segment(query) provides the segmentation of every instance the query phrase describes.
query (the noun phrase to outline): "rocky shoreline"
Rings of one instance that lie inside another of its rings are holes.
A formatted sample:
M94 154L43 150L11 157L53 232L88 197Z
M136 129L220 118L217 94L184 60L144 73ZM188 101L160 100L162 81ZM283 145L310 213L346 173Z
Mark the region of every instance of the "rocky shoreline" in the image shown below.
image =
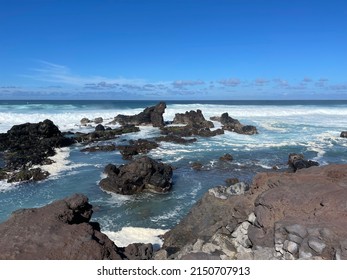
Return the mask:
M256 175L248 191L238 195L230 193L226 195L217 190L207 192L199 202L194 206L186 217L174 228L164 235L164 244L162 249L155 254L155 259L282 259L290 260L295 259L347 259L347 207L346 203L347 191L347 165L329 165L321 167L315 167L299 170L295 173L261 173Z

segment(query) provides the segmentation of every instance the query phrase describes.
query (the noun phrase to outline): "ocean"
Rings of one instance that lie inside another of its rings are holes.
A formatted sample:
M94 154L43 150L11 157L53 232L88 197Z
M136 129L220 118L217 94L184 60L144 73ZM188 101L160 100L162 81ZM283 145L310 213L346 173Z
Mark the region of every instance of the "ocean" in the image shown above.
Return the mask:
M273 170L274 165L281 170L288 168L286 164L290 153L303 153L306 159L318 161L322 165L347 162L347 139L339 137L342 130L347 130L347 101L166 101L167 107L164 116L165 121L173 120L175 113L201 109L206 119L227 112L232 117L238 119L242 124L257 126L259 135L242 135L226 131L224 135L207 138L198 137L198 142L185 145L161 142L159 147L151 151L148 155L174 166L172 191L166 194L145 193L132 196L125 196L107 193L99 188L98 183L104 176L103 169L109 163L120 165L126 163L118 151L110 152L87 153L79 151L84 147L80 144L58 150L54 158L55 164L47 167L52 176L42 182L9 184L0 180L0 222L6 221L13 211L22 208L40 207L58 199L63 198L75 193L82 193L88 196L94 208L93 220L99 222L102 228L120 247L134 241L161 243L155 236L175 226L188 212L192 206L209 188L219 185L224 185L227 178L235 177L249 184L256 173ZM103 116L104 124L112 120L118 114L132 115L141 112L145 107L156 105L156 101L4 101L0 102L0 133L4 133L14 125L29 122L38 122L49 118L63 131L94 131L93 127L80 127L80 120L85 117L92 119ZM128 134L107 142L118 144L125 139L153 138L160 135L160 129L142 125L140 132ZM235 160L229 162L219 161L219 157L229 152ZM203 164L203 169L199 171L193 170L190 164L197 161ZM215 122L216 129L221 126Z

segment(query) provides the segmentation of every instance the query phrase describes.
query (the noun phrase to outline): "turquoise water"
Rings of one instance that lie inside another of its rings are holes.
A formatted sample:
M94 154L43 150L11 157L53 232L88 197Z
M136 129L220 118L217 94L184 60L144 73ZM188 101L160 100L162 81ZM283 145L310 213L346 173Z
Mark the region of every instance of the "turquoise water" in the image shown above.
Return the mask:
M53 168L51 179L37 183L9 184L0 182L0 221L6 220L11 212L19 208L38 207L77 192L86 194L94 206L93 219L99 222L104 230L117 231L127 226L136 227L169 229L174 226L189 210L194 203L210 188L224 183L224 179L235 177L250 183L256 173L270 170L275 165L282 169L286 168L288 154L293 152L302 153L309 159L317 160L321 165L332 163L347 163L347 140L339 137L341 130L347 130L347 101L168 101L164 119L168 121L173 119L175 113L183 113L188 110L201 109L206 119L226 112L243 123L257 126L259 135L240 135L230 132L211 138L198 138L197 142L187 145L181 145L161 142L160 147L150 152L149 156L161 160L174 166L173 188L170 193L161 195L148 193L134 196L124 196L106 193L99 188L98 183L103 175L103 168L109 163L120 164L125 163L118 152L86 153L79 152L82 146L78 145L60 151L55 159L57 163ZM5 132L15 124L40 121L49 118L63 131L90 131L94 128L79 127L80 119L87 117L91 119L102 116L106 123L118 114L135 114L140 112L147 106L155 105L156 101L0 101L0 132ZM140 132L122 136L109 142L117 144L124 139L153 138L161 134L157 128L142 127ZM190 168L190 163L198 160L205 166L203 171L195 171ZM231 162L221 162L217 159L225 153L231 153L235 159ZM216 127L221 124L215 123Z

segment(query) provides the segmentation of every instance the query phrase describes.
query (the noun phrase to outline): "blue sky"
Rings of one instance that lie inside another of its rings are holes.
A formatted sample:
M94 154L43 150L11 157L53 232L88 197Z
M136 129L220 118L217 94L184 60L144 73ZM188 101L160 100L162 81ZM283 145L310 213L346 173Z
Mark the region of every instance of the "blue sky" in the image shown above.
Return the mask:
M300 99L347 99L347 1L343 0L282 0L115 0L0 0L0 99Z

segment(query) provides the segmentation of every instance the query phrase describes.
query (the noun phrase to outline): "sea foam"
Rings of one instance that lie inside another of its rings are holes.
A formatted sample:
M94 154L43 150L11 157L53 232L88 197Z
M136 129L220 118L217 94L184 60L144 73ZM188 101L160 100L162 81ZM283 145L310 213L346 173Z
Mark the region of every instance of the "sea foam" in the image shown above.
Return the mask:
M125 247L130 244L135 243L151 243L156 251L163 245L163 241L159 236L165 234L168 230L148 228L134 227L123 227L120 231L116 232L110 231L103 231L103 233L107 235L118 247Z

